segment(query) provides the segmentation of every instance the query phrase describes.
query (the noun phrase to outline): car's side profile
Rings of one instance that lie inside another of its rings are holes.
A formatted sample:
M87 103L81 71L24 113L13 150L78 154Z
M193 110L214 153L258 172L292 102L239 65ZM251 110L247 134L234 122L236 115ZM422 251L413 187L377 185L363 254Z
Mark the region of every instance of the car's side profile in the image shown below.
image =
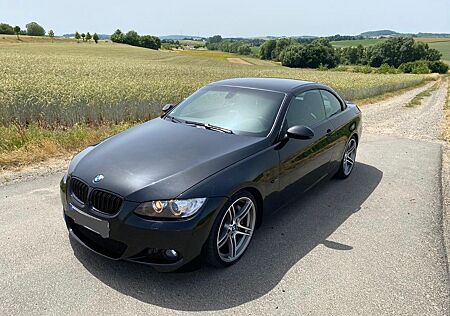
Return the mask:
M160 271L173 271L199 257L218 267L225 267L238 261L247 249L254 233L261 221L288 201L306 191L324 178L335 176L345 179L352 172L361 131L361 114L356 105L344 101L333 89L321 84L287 79L240 78L220 81L204 87L176 106L167 105L162 116L121 133L85 150L74 157L61 183L61 195L66 223L72 237L95 252L113 259L123 259L151 265Z

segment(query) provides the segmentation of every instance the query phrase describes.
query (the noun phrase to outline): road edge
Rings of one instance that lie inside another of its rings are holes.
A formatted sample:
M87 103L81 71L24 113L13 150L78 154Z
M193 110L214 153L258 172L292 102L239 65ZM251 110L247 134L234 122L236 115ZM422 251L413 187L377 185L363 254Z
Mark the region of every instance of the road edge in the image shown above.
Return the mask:
M450 219L450 144L444 143L441 147L442 156L441 161L441 172L440 176L441 184L441 196L442 214L442 218L441 222L443 234L444 251L447 273L450 279Z
M18 167L14 169L0 170L0 187L8 185L35 179L41 177L58 173L60 173L66 170L71 159L72 155L70 157L66 157L52 158L45 161L39 162L34 164L23 166Z

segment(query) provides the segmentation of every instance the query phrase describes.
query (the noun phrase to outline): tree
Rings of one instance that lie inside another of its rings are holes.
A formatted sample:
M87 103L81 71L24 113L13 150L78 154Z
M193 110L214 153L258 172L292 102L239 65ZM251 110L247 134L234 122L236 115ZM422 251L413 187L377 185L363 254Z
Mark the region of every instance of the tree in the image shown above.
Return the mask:
M435 61L440 59L441 55L438 51L429 48L428 44L415 42L413 38L395 37L397 38L390 38L384 42L373 46L367 49L367 60L370 66L375 67L381 66L381 64L386 63L391 66L398 67L404 63L420 60L426 60ZM424 67L422 65L420 71L424 71Z
M292 44L290 39L286 38L281 38L276 40L276 44L275 47L272 52L272 59L277 60L279 60L280 55L283 50L288 46Z
M112 42L120 43L124 43L124 41L125 35L120 31L122 30L118 29L111 35L111 38L110 38Z
M44 28L37 23L35 22L31 22L26 25L27 33L27 35L34 36L45 36L46 33Z
M429 48L426 53L426 60L433 61L439 61L441 59L442 55L442 53L436 49L430 48Z
M240 45L238 49L238 53L241 55L250 55L251 53L251 49L249 45L247 44L244 44Z
M77 39L78 44L81 37L79 32L77 30L75 33L75 39Z
M14 29L14 30L15 35L16 33L17 39L19 39L19 37L21 29L19 26L15 26Z
M269 60L273 59L273 53L276 47L276 40L267 40L262 46L261 44L260 53L260 58L262 59Z
M158 50L161 46L161 42L159 38L154 36L146 35L142 36L140 36L139 40L139 44L138 46L144 47L146 48Z
M0 23L0 34L5 34L12 35L14 34L14 30L12 26L8 24L4 23Z
M86 37L86 41L89 42L92 38L91 34L89 33L91 32L87 32Z
M280 58L282 65L295 68L317 68L322 64L322 67L333 68L338 64L338 55L327 39L318 39L310 43L310 44L294 45L289 46L281 53Z
M82 41L84 42L85 41L85 37L86 37L85 33L81 33Z
M55 35L53 30L49 30L48 35L51 39L53 43L53 41Z
M93 39L96 44L98 43L99 39L99 37L97 33L94 33L93 35Z
M148 35L139 36L138 32L131 30L125 36L119 29L114 32L111 36L111 41L119 43L124 43L129 45L143 47L153 49L157 49L161 48L161 41L159 37Z
M139 40L140 40L139 36L137 32L133 30L131 30L125 35L124 42L125 43L134 46L139 46Z
M213 36L209 38L208 38L207 42L212 43L217 43L222 42L223 39L222 38L220 35L216 35L214 36Z

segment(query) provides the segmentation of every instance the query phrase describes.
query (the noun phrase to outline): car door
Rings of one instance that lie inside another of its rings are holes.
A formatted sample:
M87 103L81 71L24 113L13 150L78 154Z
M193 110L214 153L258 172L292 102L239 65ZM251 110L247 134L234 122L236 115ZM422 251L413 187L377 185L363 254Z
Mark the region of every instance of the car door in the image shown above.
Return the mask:
M279 149L280 169L280 189L284 198L289 198L297 194L305 191L321 179L327 175L332 152L328 135L332 130L332 126L326 116L321 95L318 89L306 91L294 96L291 101L287 110L282 131L283 135L288 128L298 125L303 125L312 129L314 133L314 138L305 140L290 139Z

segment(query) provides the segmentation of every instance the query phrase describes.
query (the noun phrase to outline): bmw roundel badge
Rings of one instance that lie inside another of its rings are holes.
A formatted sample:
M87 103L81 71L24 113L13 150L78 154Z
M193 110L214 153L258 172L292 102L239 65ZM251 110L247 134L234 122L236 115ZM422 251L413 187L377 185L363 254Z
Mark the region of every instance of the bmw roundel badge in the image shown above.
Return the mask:
M93 180L93 183L97 183L101 182L104 178L104 175L100 174L98 175L96 175Z

